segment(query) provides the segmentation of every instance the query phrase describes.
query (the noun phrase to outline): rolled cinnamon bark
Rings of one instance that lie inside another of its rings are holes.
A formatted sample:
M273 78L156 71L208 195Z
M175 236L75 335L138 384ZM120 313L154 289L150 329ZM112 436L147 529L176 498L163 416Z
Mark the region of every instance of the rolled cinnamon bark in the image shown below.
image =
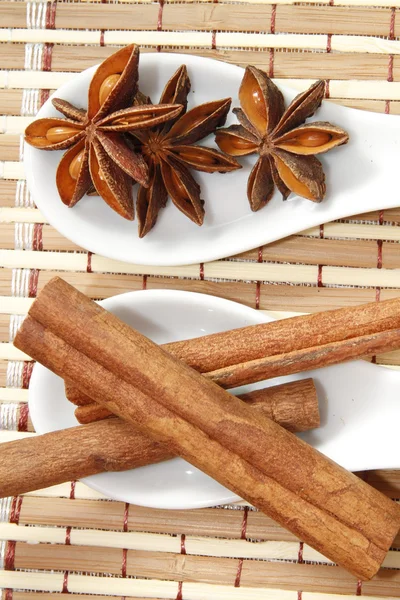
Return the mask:
M21 440L0 444L0 497L14 496L38 489L85 477L106 471L118 471L136 468L172 458L173 454L167 448L135 430L129 423L112 416L99 422L27 438ZM286 428L296 428L303 431L319 425L318 399L312 378L300 381L255 391L241 396L254 410L268 416ZM92 409L93 405L79 407L83 409Z
M295 432L306 431L320 426L320 419L317 392L313 380L309 378L262 389L256 390L246 394L239 395L239 398L279 424L289 431ZM96 403L78 406L75 411L75 415L80 424L86 424L109 417L112 413L106 408ZM73 392L76 393L76 387Z
M133 429L131 425L120 419L109 418L103 421L0 444L0 497L14 496L106 471L118 471L147 465L171 458L174 455L163 446Z
M174 452L265 512L301 539L361 579L371 578L378 570L400 526L400 508L380 493L269 419L257 414L238 398L231 397L221 388L184 364L95 304L65 282L57 278L46 285L34 303L15 339L15 345L64 378L72 380L86 394L96 393L107 408ZM400 347L400 331L392 341Z
M272 378L335 364L361 357L387 351L393 348L398 333L392 331L400 328L400 297L386 302L368 304L257 325L164 345L163 348L223 387L227 389ZM73 386L66 386L66 392L71 402L83 405L90 403L89 398L80 392L73 390ZM107 415L106 409L94 406L89 410L83 411L84 417L90 415L93 420L102 418Z
M283 355L299 350L322 346L400 328L400 297L394 299L349 307L264 323L164 345L163 348L201 373L213 372L230 366L268 357ZM304 371L303 367L299 363L299 371ZM298 362L302 361L300 354Z

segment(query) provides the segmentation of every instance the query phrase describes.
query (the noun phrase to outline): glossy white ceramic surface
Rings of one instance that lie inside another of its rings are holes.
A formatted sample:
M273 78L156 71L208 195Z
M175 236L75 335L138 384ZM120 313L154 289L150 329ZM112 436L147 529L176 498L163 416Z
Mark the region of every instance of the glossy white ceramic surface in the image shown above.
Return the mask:
M400 451L398 443L398 424L400 420L400 372L391 370L361 361L268 381L241 389L246 390L312 376L317 384L322 421L322 428L302 434L303 438L343 466L353 471L381 468L400 468ZM225 330L264 322L271 320L258 311L224 299L189 292L166 290L148 290L128 293L104 300L101 304L129 324L159 343L194 337ZM91 487L115 499L145 506L174 509L193 508L223 504L237 500L236 496L183 460L177 459L121 473L104 473L83 480ZM76 425L73 406L65 398L63 381L40 364L34 368L29 391L29 410L37 433L43 433Z
M177 265L208 261L235 254L332 220L373 210L400 206L399 142L400 138L400 117L356 110L325 102L313 120L327 120L344 128L351 134L348 146L338 148L321 157L327 179L327 197L320 205L295 196L284 203L277 192L267 207L256 213L251 213L246 196L246 183L254 157L240 159L243 169L229 174L196 173L195 177L201 185L203 198L206 203L206 217L202 227L197 226L185 217L169 202L166 209L162 210L155 228L142 241L137 234L137 222L126 221L115 213L99 197L83 198L73 209L68 209L59 198L55 182L55 172L62 153L41 151L25 145L25 167L28 184L36 204L51 224L65 236L86 249L107 257L132 263L150 265ZM163 53L159 54L143 54L140 59L140 89L157 102L166 81L182 63L186 63L192 83L192 89L189 98L189 107L217 98L232 97L232 107L239 105L237 94L244 70L240 67L196 56ZM89 83L95 67L82 72L54 94L84 107ZM48 100L38 113L38 117L60 116ZM281 86L288 102L297 92ZM209 136L204 145L214 146L213 136ZM231 113L226 124L237 122Z

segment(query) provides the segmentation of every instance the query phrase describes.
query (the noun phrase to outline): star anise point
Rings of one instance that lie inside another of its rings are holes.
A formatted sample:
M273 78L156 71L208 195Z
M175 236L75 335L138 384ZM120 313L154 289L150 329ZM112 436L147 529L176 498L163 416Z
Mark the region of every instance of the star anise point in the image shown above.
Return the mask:
M247 189L249 202L252 210L258 210L270 201L276 186L285 200L291 192L319 203L326 193L325 176L320 162L315 155L326 152L337 146L347 143L348 135L343 129L325 122L304 122L320 107L325 91L325 81L318 81L307 90L297 95L285 111L283 97L279 89L265 73L250 65L246 70L239 90L240 108L234 110L240 124L217 130L216 141L221 150L232 156L243 156L258 153L259 158L250 175Z
M62 201L69 206L73 206L93 187L111 208L125 218L130 219L134 218L134 206L132 192L132 179L145 187L150 184L148 167L142 155L136 152L127 142L125 134L130 131L149 128L163 124L171 118L176 118L184 108L177 103L154 106L146 104L131 106L137 91L139 53L138 46L132 45L120 50L104 61L97 69L90 83L88 94L88 108L86 113L63 99L53 99L53 104L66 118L56 118L42 119L35 121L26 129L25 136L26 141L37 148L48 150L68 150L60 162L56 176L57 187Z
M204 218L204 202L200 197L200 187L190 172L190 169L207 172L228 172L241 167L237 161L219 150L196 145L201 139L214 132L216 128L225 122L231 103L230 98L205 103L186 112L187 98L190 88L190 83L186 68L183 64L167 83L161 96L160 102L179 102L183 107L182 113L169 120L165 125L137 133L131 132L141 144L141 150L149 166L150 176L150 185L146 191L140 186L137 197L137 209L140 237L146 235L156 223L158 212L165 206L168 195L179 210L197 225L202 225Z

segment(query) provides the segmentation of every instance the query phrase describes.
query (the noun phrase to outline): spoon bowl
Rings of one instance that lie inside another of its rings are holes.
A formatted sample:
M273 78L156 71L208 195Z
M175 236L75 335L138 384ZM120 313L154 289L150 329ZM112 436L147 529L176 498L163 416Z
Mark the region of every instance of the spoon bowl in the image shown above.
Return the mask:
M400 452L398 442L400 372L361 361L349 363L275 379L240 388L244 391L313 376L317 387L321 416L321 428L301 434L303 439L346 468L355 471L383 468L400 468ZM149 290L122 294L103 301L102 306L158 343L166 343L273 320L260 312L231 301L197 293L169 290ZM86 478L85 483L106 495L121 501L157 508L184 509L218 505L238 500L237 496L180 458L124 472L104 473ZM29 390L29 408L33 424L38 434L78 425L74 415L74 407L65 397L63 380L41 365L35 364Z

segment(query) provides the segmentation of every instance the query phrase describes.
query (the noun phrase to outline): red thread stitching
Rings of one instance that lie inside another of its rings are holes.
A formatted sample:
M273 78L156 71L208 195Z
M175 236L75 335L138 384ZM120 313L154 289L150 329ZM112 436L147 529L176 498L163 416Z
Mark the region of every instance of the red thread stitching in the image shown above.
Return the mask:
M317 283L317 287L323 287L322 274L322 270L323 266L319 264L318 267Z
M270 48L269 51L269 77L272 78L274 77L274 48Z
M298 563L302 564L304 563L303 556L304 543L303 542L299 542L298 560Z
M216 30L212 30L211 46L212 50L216 50ZM218 3L218 0L213 0L213 3L216 4Z
M261 287L261 282L257 280L256 284L255 303L255 307L257 311L260 307L260 303Z
M28 298L32 298L36 297L37 293L38 285L39 273L39 269L31 269L30 272L28 286Z
M394 58L392 54L389 55L388 66L388 72L387 81L389 82L393 82L393 64Z
M130 506L129 503L125 503L124 513L123 526L123 532L127 532L128 530L129 509Z
M9 522L18 525L19 523L20 515L22 504L23 497L21 496L17 496L13 498L11 508L10 514L10 518Z
M271 10L270 28L270 32L271 34L275 34L276 17L276 11L277 7L276 4L273 4ZM270 48L269 51L269 75L271 78L274 77L274 48Z
M234 584L235 589L236 588L240 587L240 581L242 572L243 564L243 558L240 558L238 564L237 572Z
M162 31L162 20L163 14L164 0L159 0L159 8L157 20L157 31Z
M71 545L71 526L68 526L66 529L65 545Z
M48 2L46 7L45 24L45 29L55 29L56 14L57 4L57 0L52 1L54 2ZM52 56L54 44L52 43L44 43L43 62L43 71L47 72L51 71L52 65ZM46 99L47 101L49 94L49 90L47 90ZM43 98L44 101L44 95Z
M181 534L180 545L180 552L182 555L186 555L186 551L185 542L186 537L185 534ZM178 583L178 588L177 593L176 600L182 600L183 596L182 590L183 586L183 582L181 581L179 582Z
M101 48L102 46L103 48L105 44L104 41L104 37L105 31L106 30L102 29L100 31L100 40L99 40ZM101 0L102 5L107 3L107 0Z
M331 53L331 46L332 38L332 34L327 34L327 42L326 51L327 53Z
M163 7L164 9L164 0L159 0L159 7L157 19L157 31L162 31ZM157 53L161 51L161 47L159 44L156 49L157 49Z
M204 263L200 263L199 270L199 272L200 280L204 280Z
M323 265L319 263L318 268L317 283L317 287L323 287L322 275ZM324 226L323 223L320 227L319 235L320 239L323 239L324 237Z
M11 589L6 589L5 591L5 595L4 600L13 600L13 590Z
M396 9L392 6L391 11L389 34L389 39L394 41L395 35L395 23ZM394 58L393 54L390 54L388 60L388 71L387 82L393 82L393 66ZM385 114L389 114L391 106L390 104L390 100L385 100Z
M270 28L270 32L271 34L275 34L276 19L276 15L277 5L275 4L272 5L271 13Z
M17 430L23 432L29 431L28 430L28 425L29 409L28 404L22 404L20 408L19 415Z
M377 240L377 268L380 269L382 268L382 251L383 241L381 240Z
M68 594L70 593L68 589L68 580L69 574L68 570L65 570L63 578L62 593L66 593ZM66 546L71 544L71 530L72 530L71 526L67 526L69 527L66 527L66 533L65 542ZM73 500L75 499L75 490L76 482L72 480L71 484L70 493L70 499Z
M255 301L255 308L258 310L260 306L261 286L261 282L257 280L256 284ZM262 264L263 260L263 248L261 245L258 250L258 255L257 262Z
M54 44L50 43L45 43L44 47L43 58L43 71L47 72L51 71L52 59L52 55Z
M143 275L142 282L142 289L145 290L147 289L147 275Z
M57 0L52 1L54 2L50 2L47 4L46 15L46 21L45 28L48 29L55 29L56 14L57 4Z
M86 269L87 273L92 273L92 252L88 251L87 256L87 265Z
M44 224L40 223L34 225L33 236L32 247L34 251L42 251L43 249L43 225Z
M33 362L25 362L23 367L22 378L22 388L24 389L28 389L31 376L33 368Z
M181 537L181 554L186 555L186 551L185 542L186 537L185 534L182 534Z
M73 500L75 499L75 493L76 481L72 481L71 484L70 495L70 499Z
M325 81L325 98L328 99L330 98L330 81L331 80L327 79Z
M382 268L383 256L383 240L377 240L377 268L380 269ZM375 302L379 302L381 298L381 289L378 285L375 291ZM382 209L379 213L379 225L383 225L384 217L384 212ZM376 364L376 355L373 355L371 361L374 364Z
M14 562L15 558L16 542L12 540L7 542L7 543L4 561L4 566L5 570L15 570ZM18 525L19 523L23 497L21 496L13 497L11 506L9 522Z
M47 101L50 95L50 90L46 89L41 89L40 92L40 97L39 101L40 107Z
M389 38L390 40L394 40L395 36L395 25L396 9L397 8L393 7L391 9L390 27L389 34Z
M121 572L122 578L126 578L127 574L127 550L125 547L122 551L122 561Z
M8 541L7 544L4 561L4 566L5 570L11 571L15 571L15 567L14 563L15 559L16 541Z
M362 581L360 580L358 580L356 590L356 596L361 596L362 594Z
M122 551L122 557L121 574L123 578L126 578L127 574L127 553L128 551L125 547ZM123 521L123 532L127 532L128 530L129 508L129 503L125 503Z
M69 594L68 585L68 578L69 574L67 570L66 572L65 570L63 580L62 593L64 593Z
M243 518L241 530L241 535L240 539L245 540L246 538L246 533L248 520L248 516L249 508L246 506L243 511Z
M240 539L245 540L246 538L246 533L248 520L248 516L249 508L246 506L243 511L243 518L242 522ZM240 583L243 565L244 560L243 558L239 558L236 576L235 578L234 587L240 587Z
M298 558L298 562L299 564L303 564L304 563L303 556L304 543L303 542L299 542ZM302 600L302 591L298 591L297 594L297 596L298 600Z
M176 600L182 600L183 596L182 593L182 589L183 585L181 581L179 582L178 583L178 588L177 593Z

